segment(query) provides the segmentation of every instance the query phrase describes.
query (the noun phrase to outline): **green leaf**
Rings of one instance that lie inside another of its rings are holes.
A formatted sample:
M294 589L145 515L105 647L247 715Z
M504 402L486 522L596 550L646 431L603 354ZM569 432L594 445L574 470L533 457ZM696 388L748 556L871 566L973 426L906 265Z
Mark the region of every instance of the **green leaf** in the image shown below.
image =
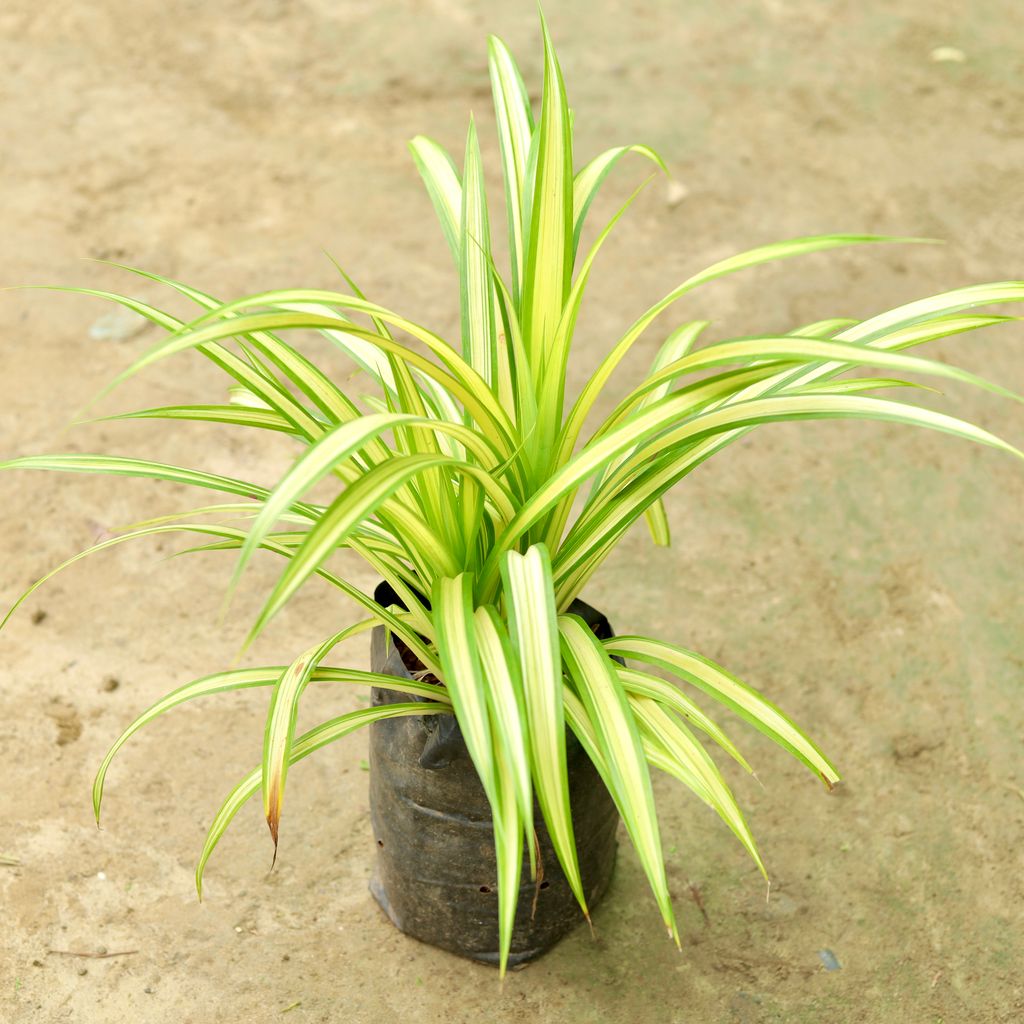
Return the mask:
M416 136L409 144L410 151L426 186L454 260L458 264L460 257L460 213L462 205L462 188L454 162L451 157L439 144L423 136Z
M461 218L460 253L459 257L462 341L464 358L493 389L496 380L497 346L493 292L489 259L490 233L482 166L475 126L471 119L466 146Z
M525 714L515 658L504 626L493 607L477 608L474 614L474 626L481 676L490 718L494 774L494 800L492 804L498 877L499 921L499 966L503 976L506 970L512 940L519 893L524 837L528 843L532 876L536 879L536 853L533 838L533 800L530 779L529 747L524 728Z
M487 681L486 694L489 704L493 726L509 765L509 778L517 803L521 829L530 840L533 833L533 796L531 780L531 758L523 684L519 673L520 667L506 626L492 606L475 609L474 624L482 676ZM535 878L534 848L530 842L531 869Z
M471 576L465 572L454 578L439 578L433 590L432 605L436 610L437 644L445 684L469 752L492 810L498 879L499 915L499 966L503 977L507 966L518 899L524 825L518 805L515 759L524 752L514 750L515 734L506 728L516 711L507 704L512 681L504 677L499 663L497 677L484 676L484 657L494 665L498 638L489 628L490 617L475 614ZM482 634L487 653L483 656L478 641Z
M345 421L359 414L354 406L319 369L274 335L266 332L241 335L258 347L333 421ZM302 432L314 437L320 433L304 409L294 401L286 389L270 371L247 350L246 354L253 367L259 367L256 373L218 343L197 346L201 352L242 384L259 400L278 411ZM211 296L178 281L147 271L114 263L110 265L169 287L188 298L207 311L219 310L223 305ZM180 331L185 324L176 318L132 299L112 293L86 289L65 289L111 299L173 332ZM359 338L347 335L342 345L348 354L387 385L391 383L390 378L382 374L379 364L382 356ZM227 318L238 317L235 312L225 312ZM340 335L331 339L340 343ZM382 371L387 372L386 360Z
M521 874L524 830L518 807L517 788L512 765L499 737L494 735L495 761L495 801L492 805L498 881L499 917L499 977L503 979L507 971L519 896Z
M587 164L575 176L573 186L573 253L577 253L581 233L590 205L607 176L622 157L629 153L636 153L651 161L665 173L669 173L663 159L651 148L643 145L635 144L615 147L602 153Z
M372 303L338 293L320 290L288 290L252 296L221 307L158 344L115 378L106 392L157 361L179 352L242 333L254 335L274 330L309 328L316 329L339 329L368 341L379 350L394 356L438 383L460 401L479 423L488 437L507 455L513 450L511 424L507 415L497 402L483 379L437 335ZM312 303L325 303L374 315L411 334L425 345L445 365L443 369L409 346L375 332L356 327L338 316L286 309L287 305L304 306ZM275 305L287 311L230 316L239 310L256 305ZM211 323L213 316L221 319Z
M755 862L766 880L768 876L752 835L730 790L717 767L693 735L681 722L670 715L654 701L646 697L634 696L628 701L641 727L655 738L661 747L682 771L681 777L685 780L693 778L699 781L697 787L686 781L716 812L734 833Z
M604 648L609 655L636 659L665 669L693 684L723 704L796 757L816 774L830 788L839 778L837 771L816 746L787 716L753 689L741 682L716 663L692 651L664 642L640 636L621 636L604 641Z
M657 546L664 547L669 547L671 543L670 527L665 507L663 501L659 498L645 510L644 514L652 539Z
M410 704L400 703L360 709L348 713L325 722L304 734L295 742L290 758L292 765L319 749L372 722L398 717L450 713L445 706L420 703ZM203 879L207 862L230 823L241 808L261 787L262 768L256 768L236 785L219 809L209 829L195 874L197 892L201 900Z
M1024 301L1024 281L1006 281L966 286L912 302L877 315L843 331L839 338L848 341L863 341L967 309L988 305Z
M105 455L72 453L66 454L22 457L0 462L0 470L15 469L35 469L65 472L75 472L143 477L185 484L250 498L265 499L269 493L267 489L254 484L228 477L191 470L152 461ZM290 507L315 519L316 513L312 506L297 503Z
M542 473L546 474L555 449L562 420L567 370L574 332L589 276L598 253L617 222L648 183L650 178L636 189L606 225L592 245L570 290L539 374L538 403L541 414L538 418L537 438L532 447L537 453L533 461Z
M321 662L335 647L350 637L364 631L375 624L375 619L368 619L340 631L322 642L311 647L291 663L275 683L267 716L263 747L262 770L262 788L265 814L274 844L276 858L281 810L297 719L299 700Z
M363 450L369 441L398 426L415 422L425 422L416 417L391 414L374 414L337 427L314 444L295 462L264 502L243 546L232 584L232 588L236 585L247 563L266 535L281 515L322 478L346 460ZM354 469L348 479L358 480L362 474Z
M618 676L624 688L631 696L640 696L655 701L666 710L680 716L706 734L724 750L748 772L754 772L738 749L714 721L704 714L700 708L674 685L658 677L629 668L618 667Z
M686 374L729 363L740 363L748 366L755 361L829 361L837 365L861 365L941 377L972 385L1018 401L1020 397L1007 389L959 368L935 361L845 342L797 338L789 335L773 338L769 337L746 339L718 343L670 363L654 373L620 406L620 410L648 393Z
M210 422L252 427L295 434L295 427L287 419L271 409L231 404L227 406L209 405L179 406L167 406L129 412L98 418L96 422L115 421L137 419L159 419Z
M238 669L211 675L190 682L167 694L144 711L123 731L105 755L95 777L92 793L95 818L99 822L106 777L114 758L127 741L144 726L178 705L203 696L249 688L275 685L286 670L283 665L245 669ZM311 680L315 682L341 682L387 689L402 693L414 693L448 704L447 696L434 685L388 675L322 666L312 671Z
M504 178L508 226L513 308L518 310L522 288L524 245L523 207L527 163L534 126L528 96L518 68L510 52L501 40L492 35L489 39L489 68Z
M586 418L599 394L603 391L611 375L636 341L656 318L685 294L702 284L734 272L767 262L844 246L884 242L922 242L927 240L865 235L827 235L805 237L755 248L718 262L687 279L637 319L604 360L585 386L571 412L564 429L560 461L566 461L575 446Z
M164 522L168 518L178 520L176 516L163 518L149 525L143 524L130 532L98 543L66 560L34 583L16 600L0 624L1 629L22 603L37 589L59 572L87 556L131 540L162 533L189 532L222 538L239 548L246 538L245 532L235 528L207 523ZM420 633L432 634L430 623L415 615L416 604L409 604L415 611L411 614L412 628L391 612L382 608L368 595L321 567L316 567L313 572L340 590L389 628L398 634L430 672L440 672L438 663L420 637ZM295 552L267 537L260 545L263 549L291 559ZM367 527L364 523L359 530L359 536L366 536Z
M680 326L673 331L659 349L648 374L648 380L665 367L685 357L700 334L708 325L708 321L695 321ZM668 548L671 542L670 528L664 504L661 499L657 499L644 513L654 544ZM638 408L644 408L667 396L672 381L666 380L647 391L638 402ZM599 488L603 477L619 463L621 457L597 475L593 485L595 489ZM559 536L564 526L564 517L558 517Z
M686 460L689 444L710 436L761 423L815 419L858 418L907 423L945 432L1008 452L1024 459L1024 454L996 436L959 419L928 410L884 400L848 395L779 395L718 408L698 414L674 429L668 429L680 410L684 412L689 399L684 395L672 395L644 410L587 447L551 477L521 507L498 540L481 573L481 585L485 592L495 573L495 564L502 554L555 504L622 452L635 446L637 452L629 461L644 466L653 449L671 459ZM634 511L640 515L650 502L645 501Z
M561 71L547 28L542 19L545 59L544 86L540 124L537 133L536 167L528 227L527 255L524 267L522 324L525 344L534 380L538 382L548 357L570 288L572 268L572 142L568 108Z
M502 568L511 637L519 659L535 791L557 855L567 879L585 915L589 914L579 870L570 805L565 740L565 722L562 701L562 669L549 554L543 545L534 545L523 556L513 551L507 552Z
M936 394L942 394L936 389L919 383L890 378L872 377L863 378L841 378L830 381L817 381L802 385L790 387L789 392L794 393L835 394L855 394L873 390L900 388L911 388Z
M442 669L442 676L465 739L467 747L492 806L495 802L495 770L492 749L490 718L474 625L474 609L471 577L464 572L455 578L442 578L436 581L431 604L436 608L437 646Z
M630 703L618 677L615 664L586 624L578 616L562 615L558 619L563 655L569 674L594 730L598 747L602 752L610 783L609 791L618 808L654 894L670 937L679 942L668 886L651 783L638 727Z
M919 426L950 434L1024 458L1024 453L992 434L966 421L930 410L879 398L840 394L800 394L796 395L778 395L741 402L699 413L680 427L669 430L658 439L659 450L669 451L677 445L687 444L707 436L728 432L735 428L773 422L791 422L808 419L865 419L895 422ZM642 461L646 448L642 445L633 460ZM661 408L667 408L672 399L667 399Z
M271 618L283 607L302 584L341 543L403 484L426 469L453 462L446 456L410 456L401 459L395 458L362 476L343 491L328 508L309 532L305 541L292 557L267 600L251 630L245 644L251 643ZM449 555L437 546L431 551L435 564L447 568ZM420 538L420 544L430 544L430 536Z

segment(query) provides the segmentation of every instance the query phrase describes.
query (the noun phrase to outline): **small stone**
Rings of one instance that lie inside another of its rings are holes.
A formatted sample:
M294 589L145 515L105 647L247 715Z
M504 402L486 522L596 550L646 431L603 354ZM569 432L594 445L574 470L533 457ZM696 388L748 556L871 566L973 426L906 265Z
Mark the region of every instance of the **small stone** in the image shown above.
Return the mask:
M128 340L140 333L147 327L148 321L138 314L122 307L100 317L89 327L89 337L96 341L107 341L120 342Z
M930 59L934 62L946 62L961 63L965 62L967 58L965 52L957 47L949 46L941 46L933 49L930 53Z
M835 954L830 949L823 949L818 951L819 958L827 971L834 971L842 969L842 966Z
M893 738L892 751L895 761L901 764L913 761L942 747L944 743L944 739L933 737L925 737L912 734L904 734Z
M687 186L680 181L673 179L668 184L666 189L665 200L667 206L671 209L676 207L682 203L689 195L689 190Z
M898 814L895 819L892 834L897 838L903 838L913 833L914 827L910 818L904 814Z
M43 967L44 965L42 961L38 959L34 959L32 962L32 966L39 967Z
M114 676L110 675L105 678L102 685L103 690L107 692L112 692L118 689L120 685L120 680Z
M88 973L88 969L83 967L82 967L77 972L79 976L86 976Z
M802 906L784 892L771 895L764 912L766 917L774 918L795 916L801 912Z
M104 871L99 871L96 876L99 881L105 881L107 877Z
M155 989L151 986L146 986L143 991L147 994L155 994Z

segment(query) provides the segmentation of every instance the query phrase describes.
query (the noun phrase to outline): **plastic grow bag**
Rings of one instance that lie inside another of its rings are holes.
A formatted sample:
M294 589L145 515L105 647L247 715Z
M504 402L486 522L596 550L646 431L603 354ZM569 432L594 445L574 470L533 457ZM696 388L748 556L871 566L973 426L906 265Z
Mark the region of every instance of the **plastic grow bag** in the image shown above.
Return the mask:
M471 959L494 964L498 962L498 904L493 830L490 808L455 718L444 714L380 721L370 727L370 803L377 862L369 889L397 928L412 937ZM538 881L530 879L526 850L509 965L520 965L538 957L583 921L583 916L559 864L539 808L535 806L535 824L540 853ZM604 784L575 736L567 729L566 743L571 807L581 874L589 908L596 907L609 885L614 868L618 814ZM398 650L381 626L372 632L372 671L412 678ZM600 638L613 635L606 617L578 600L569 610L583 618ZM374 688L371 699L375 705L427 698ZM385 607L400 603L387 583L379 585L374 598Z

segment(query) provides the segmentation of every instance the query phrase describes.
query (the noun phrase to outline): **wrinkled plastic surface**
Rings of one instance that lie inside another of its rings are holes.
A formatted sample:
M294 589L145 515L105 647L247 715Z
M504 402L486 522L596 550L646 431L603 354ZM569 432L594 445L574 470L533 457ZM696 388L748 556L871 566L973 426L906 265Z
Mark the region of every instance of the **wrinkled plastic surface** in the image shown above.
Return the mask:
M395 925L403 932L425 942L478 961L498 963L498 903L493 830L489 805L454 717L443 715L402 718L374 723L370 729L370 805L377 856L370 891ZM534 808L543 877L531 881L526 851L509 965L520 965L538 957L584 920L559 864L540 811ZM607 889L614 867L618 813L599 775L575 737L567 731L567 754L571 806L581 873L589 907L595 907ZM407 679L410 673L382 626L372 630L372 670ZM612 636L608 619L580 601L569 610L585 619L599 637ZM371 697L375 705L426 699L375 688ZM383 605L398 603L383 583L374 596Z

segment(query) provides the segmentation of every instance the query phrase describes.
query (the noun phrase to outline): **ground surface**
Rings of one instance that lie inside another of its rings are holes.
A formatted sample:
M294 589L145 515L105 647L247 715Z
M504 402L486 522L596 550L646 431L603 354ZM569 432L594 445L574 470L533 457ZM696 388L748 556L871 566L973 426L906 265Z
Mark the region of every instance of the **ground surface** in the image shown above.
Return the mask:
M757 735L746 741L766 788L735 778L775 881L771 900L733 839L677 787L658 784L673 884L686 936L681 956L664 940L634 857L625 851L593 940L581 932L499 990L495 973L402 938L372 903L364 736L323 752L293 774L278 867L255 805L241 816L209 868L207 902L196 904L190 874L208 819L229 786L259 758L263 697L227 696L175 712L130 744L112 770L103 832L92 825L87 788L106 745L137 711L171 687L228 664L272 573L258 567L225 625L216 624L228 556L162 561L178 542L124 547L69 572L33 598L0 639L4 813L0 853L21 863L1 867L0 1019L17 1024L234 1021L471 1022L1008 1022L1023 1019L1024 639L1021 581L1024 474L1011 459L940 436L874 425L767 428L693 476L669 504L678 546L668 557L632 535L586 595L623 630L643 629L698 648L770 693L831 751L849 781L832 797ZM498 31L520 52L530 84L540 81L533 5L426 0L381 5L343 0L5 2L0 13L0 276L2 283L69 282L127 289L156 300L158 289L78 257L106 257L180 277L223 297L288 284L334 285L322 247L337 255L372 296L449 332L457 307L447 255L403 144L425 130L458 150L468 108L487 121L484 33ZM655 144L689 193L673 206L661 181L640 200L594 278L575 384L634 316L695 268L754 244L810 232L860 230L945 237L946 248L889 248L826 256L722 281L689 300L680 317L711 317L722 335L788 328L829 315L859 316L958 284L1024 275L1023 15L1017 1L602 3L549 0L585 157L618 141ZM101 425L64 432L70 415L155 338L147 331L118 342L90 329L108 310L86 298L19 292L0 296L2 453L108 449L274 481L287 451L237 431ZM113 526L195 504L181 487L25 474L4 476L0 602ZM251 663L285 661L354 613L312 586L264 635ZM124 389L104 409L220 399L219 384L199 358L184 357ZM943 345L943 355L1024 391L1024 332L1013 327ZM1024 419L1012 404L954 388L945 406L1021 443ZM356 697L323 691L306 699L309 721L354 704ZM617 182L619 196L646 172L634 164ZM960 48L964 62L930 59L940 46ZM364 665L367 645L353 643L345 663Z

